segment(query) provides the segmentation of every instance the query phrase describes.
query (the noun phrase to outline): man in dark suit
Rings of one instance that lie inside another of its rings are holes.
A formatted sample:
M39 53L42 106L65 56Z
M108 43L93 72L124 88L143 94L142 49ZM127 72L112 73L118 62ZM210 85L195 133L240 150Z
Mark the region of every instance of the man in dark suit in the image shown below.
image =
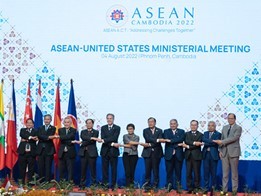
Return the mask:
M34 124L34 123L33 119L29 118L26 121L26 128L21 128L20 133L21 140L19 145L17 151L19 155L19 160L20 180L21 178L23 184L25 184L26 168L28 167L27 183L28 182L30 182L34 173L35 162L36 152L36 142L38 139L37 134L37 130L33 128Z
M191 131L187 132L185 138L185 143L179 145L184 147L185 149L186 169L186 179L187 183L188 193L192 193L194 191L198 191L199 188L200 190L200 171L202 156L201 148L202 144L202 138L203 134L198 131L198 121L194 120L193 119L190 123L190 125ZM192 177L192 173L194 173L194 186L193 188Z
M218 160L219 160L218 144L212 141L215 140L220 140L221 138L221 132L220 134L217 130L216 132L216 125L214 121L210 121L208 124L208 131L204 132L203 138L202 140L204 145L203 152L203 157L204 175L204 179L206 192L210 190L212 187L216 187L216 177ZM209 180L211 176L211 186Z
M75 138L76 129L75 129L71 127L72 121L70 117L65 117L63 122L64 126L64 127L59 129L58 132L60 140L60 145L58 153L59 161L59 171L60 179L65 179L65 170L67 170L68 176L68 181L73 181L73 173L74 167L73 169L76 153L76 152L74 144L76 143Z
M172 186L174 185L173 180L173 173L175 170L175 176L176 186L181 185L181 173L184 156L183 150L182 146L178 146L179 143L183 143L185 139L185 131L181 129L178 128L178 123L176 119L172 119L171 121L170 119L170 128L165 130L164 131L164 138L166 143L165 148L165 159L167 178L167 189L169 193L174 187Z
M89 165L91 176L91 185L95 185L96 183L96 160L98 156L98 150L97 152L96 142L98 139L99 133L97 130L93 129L94 121L91 119L87 119L86 122L85 120L87 129L81 131L81 135L82 143L80 147L79 154L81 158L81 177L80 188L84 188L86 185L86 170L88 165Z
M107 186L109 181L108 177L109 173L109 164L111 167L111 174L112 178L111 185L111 189L115 189L114 188L116 184L117 174L117 166L119 153L119 149L118 138L120 134L120 127L114 124L114 114L108 114L106 116L107 121L107 125L102 126L101 129L101 140L97 140L102 143L101 152L100 152L102 159L102 166L103 186Z
M149 191L150 189L151 173L153 170L154 182L153 187L155 192L159 191L158 190L159 178L159 167L160 161L163 155L163 151L162 149L161 142L165 142L164 138L163 140L163 135L162 130L156 127L156 119L152 117L151 116L148 120L148 125L149 127L143 130L143 136L145 140L145 144L140 144L144 146L144 148L142 154L143 159L144 157L145 163L145 181L144 188L145 186L145 191Z
M44 116L44 125L38 128L38 137L39 141L37 145L38 163L38 170L39 176L40 178L44 178L45 181L50 181L51 179L51 169L53 158L53 156L55 152L53 141L56 137L55 134L56 128L50 124L52 120L52 115L48 114Z

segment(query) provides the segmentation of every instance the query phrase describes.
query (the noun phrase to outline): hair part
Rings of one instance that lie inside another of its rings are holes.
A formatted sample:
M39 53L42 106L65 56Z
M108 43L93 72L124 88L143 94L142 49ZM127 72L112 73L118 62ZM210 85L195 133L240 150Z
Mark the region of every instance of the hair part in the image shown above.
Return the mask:
M94 120L89 118L88 119L87 118L85 122L87 125L88 120L89 121L93 122L91 123L94 124Z
M133 123L129 123L126 127L127 131L129 127L133 128L135 131L135 125Z
M236 115L233 113L229 113L228 116L233 115L234 119L236 119Z
M190 124L193 124L191 123L196 122L198 126L199 122L196 120L191 120Z
M171 118L170 123L173 122L177 123L178 125L178 123L177 119L172 119Z
M109 117L107 116L112 116L113 120L115 117L115 115L111 113L108 113L106 116L107 119Z
M52 116L50 114L46 114L45 116L44 114L44 120L47 116L48 117L52 120Z
M27 118L26 120L26 124L28 121L32 121L33 125L34 124L34 120L31 118Z
M149 116L148 121L153 120L156 124L156 119L154 117L150 117Z

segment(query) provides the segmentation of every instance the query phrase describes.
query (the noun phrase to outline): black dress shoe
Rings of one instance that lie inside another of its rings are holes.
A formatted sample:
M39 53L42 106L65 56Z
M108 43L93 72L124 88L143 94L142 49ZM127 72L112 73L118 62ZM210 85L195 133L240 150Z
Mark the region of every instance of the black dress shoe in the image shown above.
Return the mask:
M114 191L115 187L114 185L111 185L111 190Z
M158 188L156 187L153 188L154 193L157 193L158 192Z
M194 192L191 190L190 190L186 193L191 194Z

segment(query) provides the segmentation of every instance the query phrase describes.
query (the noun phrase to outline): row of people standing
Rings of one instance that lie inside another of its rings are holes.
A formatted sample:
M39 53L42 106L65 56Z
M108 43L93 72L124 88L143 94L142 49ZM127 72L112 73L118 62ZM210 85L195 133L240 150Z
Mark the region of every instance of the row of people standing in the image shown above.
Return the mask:
M44 115L44 125L37 130L33 128L33 120L29 118L26 122L26 128L22 128L20 132L21 140L18 150L19 155L20 173L23 183L25 182L25 175L27 165L28 167L28 180L31 181L34 168L35 156L38 156L39 177L45 177L46 182L51 179L51 167L55 150L52 139L60 139L61 146L58 150L60 179L65 178L65 170L68 174L68 180L73 180L74 163L76 155L74 144L81 144L80 149L78 154L81 158L81 179L80 186L85 188L86 180L86 170L89 165L92 184L96 184L96 161L98 154L96 143L100 142L102 145L100 154L102 158L102 182L105 188L109 183L109 168L111 168L111 183L110 188L114 189L117 179L117 168L119 152L119 147L124 147L123 158L126 180L126 186L134 185L134 177L138 156L138 145L143 146L142 156L145 163L145 180L144 187L146 191L152 188L157 191L159 183L159 166L161 158L165 158L167 178L167 189L169 190L176 188L176 184L181 182L181 173L184 157L186 160L186 179L188 192L192 192L196 189L200 188L200 169L202 158L204 166L204 175L205 187L208 189L216 184L216 178L217 164L220 155L222 157L223 177L223 188L226 193L227 189L229 168L231 166L233 190L237 190L238 182L237 166L240 153L239 139L242 131L241 127L235 124L236 117L235 114L229 114L228 119L229 125L224 127L222 131L222 135L216 131L215 121L208 122L208 131L203 134L198 131L198 121L194 120L190 122L191 131L187 132L178 128L178 123L176 119L170 120L170 128L163 131L156 126L156 119L152 117L148 119L148 128L143 130L143 136L146 142L139 142L139 136L134 133L135 128L134 124L128 124L127 129L128 133L123 136L124 144L119 144L118 140L120 133L120 127L114 124L114 114L106 114L107 124L101 127L101 138L99 138L99 131L93 129L94 120L90 119L86 120L86 129L81 131L81 137L82 141L76 141L75 136L76 130L71 127L72 122L70 117L66 117L63 122L65 126L59 130L59 135L55 135L55 127L50 124L52 119L50 115ZM230 144L239 145L239 151L235 152L231 152ZM164 155L161 143L165 143L165 151ZM151 175L153 172L153 183L151 183ZM212 185L208 182L211 176ZM200 146L204 146L202 152ZM172 178L175 173L175 179Z

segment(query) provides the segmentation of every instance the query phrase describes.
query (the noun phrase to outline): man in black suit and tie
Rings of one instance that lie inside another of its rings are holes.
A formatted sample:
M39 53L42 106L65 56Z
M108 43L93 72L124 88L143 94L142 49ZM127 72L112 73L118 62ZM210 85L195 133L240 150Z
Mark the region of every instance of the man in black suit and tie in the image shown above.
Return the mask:
M89 165L91 176L91 185L95 185L96 183L96 160L98 156L98 153L96 145L96 141L98 140L99 132L93 128L94 123L93 119L87 119L86 122L85 120L87 129L81 131L81 138L82 140L79 152L79 156L81 157L81 177L80 188L82 188L83 189L86 185L86 170L88 165Z
M198 191L199 188L200 190L200 171L202 156L201 148L202 144L202 138L203 134L198 131L198 121L193 119L190 123L190 125L191 131L187 132L185 138L185 143L181 144L178 145L185 147L186 170L186 177L187 183L188 193L192 193L194 191ZM193 188L192 177L192 173L194 173L194 186Z
M217 166L219 158L218 144L212 141L215 140L220 140L221 138L221 133L219 133L216 129L216 124L213 120L208 123L208 131L204 132L203 138L202 140L204 145L203 150L203 156L204 176L204 180L206 192L213 188L212 187L216 188L216 180ZM211 176L211 185L209 180L210 179Z
M51 169L53 158L53 156L55 152L53 141L56 137L55 134L56 128L50 124L52 120L52 115L48 114L44 116L44 125L38 128L38 137L39 141L37 145L38 163L38 170L39 176L40 178L44 178L45 181L50 181L51 179Z
M112 178L111 183L111 189L113 190L116 184L117 174L117 166L119 153L119 149L118 138L120 134L120 127L114 124L114 114L109 113L106 116L107 121L107 125L102 126L101 129L101 140L97 140L97 141L102 142L101 152L100 152L102 159L102 167L103 185L106 186L108 185L109 181L108 177L109 173L109 164L111 167L111 174Z
M34 168L36 153L36 142L38 139L37 134L37 130L33 128L34 124L34 123L33 119L29 118L26 121L26 128L21 128L20 133L21 140L19 145L17 151L19 155L19 161L20 179L22 180L22 184L25 184L26 168L28 167L27 183L28 182L30 182L34 173Z
M173 180L173 174L175 170L175 181L177 186L182 184L181 183L181 173L183 161L184 157L183 148L182 146L178 146L179 143L183 143L185 139L185 131L181 129L178 128L178 122L176 119L172 119L171 121L170 119L170 128L165 130L164 131L164 138L166 143L165 148L165 159L167 178L167 189L169 193L174 187L172 186L174 185Z
M63 179L65 179L65 170L67 170L68 176L68 181L73 181L73 173L74 167L73 169L76 153L75 147L74 144L76 143L75 138L76 129L75 129L71 127L72 121L70 117L65 117L63 122L64 126L64 127L59 129L58 132L60 140L60 145L58 153L59 161L59 170L60 180Z
M156 125L156 119L152 117L151 116L148 120L148 125L149 127L143 130L143 136L145 140L145 144L140 144L144 146L144 148L142 154L143 159L144 157L145 163L145 181L144 188L145 186L145 191L149 191L150 189L151 173L153 170L154 182L153 187L155 192L159 191L158 190L159 178L159 167L160 161L163 155L163 151L162 149L161 142L166 142L163 138L163 136L162 129L157 128Z

